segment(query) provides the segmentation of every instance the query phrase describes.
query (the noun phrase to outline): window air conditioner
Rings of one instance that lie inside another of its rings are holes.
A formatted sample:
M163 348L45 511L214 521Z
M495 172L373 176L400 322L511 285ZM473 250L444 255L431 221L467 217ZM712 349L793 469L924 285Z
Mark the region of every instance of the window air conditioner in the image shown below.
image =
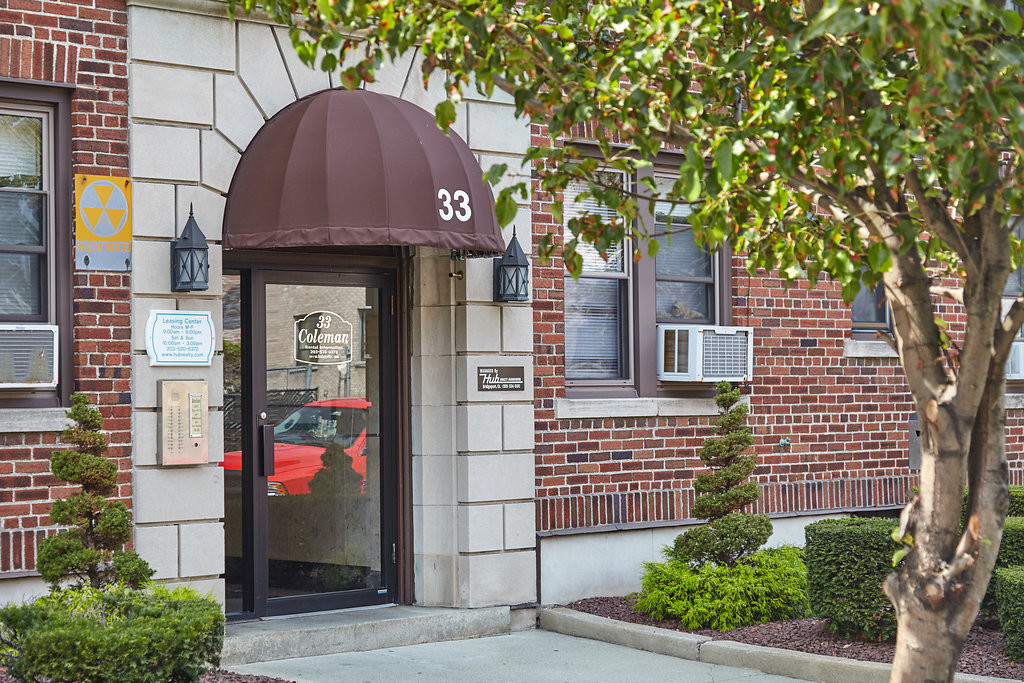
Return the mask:
M657 325L657 339L658 379L664 381L729 382L743 382L752 380L753 352L753 327L725 327L673 325Z
M57 386L58 330L57 326L37 324L2 324L0 328L0 389L21 388L53 388Z
M1024 379L1024 340L1013 342L1006 366L1006 379L1011 380L1020 380Z

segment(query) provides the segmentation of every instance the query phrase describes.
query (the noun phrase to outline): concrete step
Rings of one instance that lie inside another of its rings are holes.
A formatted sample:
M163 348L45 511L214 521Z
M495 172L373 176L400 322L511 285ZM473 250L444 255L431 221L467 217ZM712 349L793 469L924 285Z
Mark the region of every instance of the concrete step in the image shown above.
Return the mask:
M281 659L370 650L433 642L506 634L510 633L510 609L506 606L470 609L406 606L389 606L377 608L344 610L332 612L269 618L259 621L227 624L221 662L224 667Z

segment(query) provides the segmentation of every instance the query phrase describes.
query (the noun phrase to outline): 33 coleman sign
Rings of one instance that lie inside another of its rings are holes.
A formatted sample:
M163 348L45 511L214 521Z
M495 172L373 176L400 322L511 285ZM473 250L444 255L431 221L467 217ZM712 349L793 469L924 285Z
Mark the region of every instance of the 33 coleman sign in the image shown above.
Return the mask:
M338 314L326 311L315 311L295 321L295 333L294 360L299 363L319 365L340 365L349 362L352 342L352 324L345 320Z
M132 230L130 182L129 178L86 175L75 175L75 198L76 214L75 267L80 270L96 270L127 271L131 269Z

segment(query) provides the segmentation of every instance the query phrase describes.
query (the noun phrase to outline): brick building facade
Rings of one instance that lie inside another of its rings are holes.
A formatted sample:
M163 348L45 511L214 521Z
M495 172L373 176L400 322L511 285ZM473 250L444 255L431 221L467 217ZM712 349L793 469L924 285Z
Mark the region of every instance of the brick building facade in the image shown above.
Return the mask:
M35 546L51 527L48 516L51 499L68 493L49 473L49 459L65 421L63 408L71 391L83 391L100 407L111 446L108 454L116 460L120 469L118 498L131 505L130 273L73 272L70 258L72 183L74 173L124 177L129 175L128 122L127 7L120 0L90 0L83 2L13 0L0 7L0 107L12 115L24 108L48 116L42 162L50 184L43 187L53 202L45 220L48 233L43 241L51 266L40 276L51 300L39 319L60 327L60 377L56 390L18 395L0 394L0 578L15 579L34 576ZM8 315L3 322L18 322Z
M568 347L567 288L579 285L567 278L560 257L533 268L536 494L538 545L541 558L541 603L564 602L600 592L620 594L636 590L641 561L660 559L660 548L692 523L693 481L705 468L698 454L717 411L711 399L714 383L643 382L644 369L658 360L637 329L638 307L656 296L642 276L643 259L624 268L630 320L622 322L627 361L618 381L599 386L567 380ZM777 275L749 275L740 255L725 255L716 279L726 279L719 315L711 324L753 328L753 378L741 386L749 407L761 500L750 511L770 514L777 530L772 542L803 543L802 525L824 515L870 514L903 508L918 482L918 469L911 461L911 420L917 418L895 351L874 333L858 330L836 284L822 279L813 290L799 282L788 289ZM1011 484L1024 484L1024 398L1018 383L1010 382L1007 394L1007 445ZM550 197L534 174L532 203L535 250L545 232L561 236L565 230L550 214ZM939 307L954 340L963 335L964 316L948 305ZM545 144L544 130L534 125L534 143ZM560 567L573 561L573 577L565 577ZM566 190L565 207L573 201Z

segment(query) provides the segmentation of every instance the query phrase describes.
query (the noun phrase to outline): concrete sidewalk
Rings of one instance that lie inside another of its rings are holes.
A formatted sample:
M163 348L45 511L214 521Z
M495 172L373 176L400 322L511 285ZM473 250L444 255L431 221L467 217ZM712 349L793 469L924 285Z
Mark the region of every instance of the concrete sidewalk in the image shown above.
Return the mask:
M279 677L301 683L352 681L399 683L406 681L634 681L676 683L789 683L802 680L767 674L754 670L687 660L584 638L575 637L538 629L497 636L274 661L229 667L230 671Z

